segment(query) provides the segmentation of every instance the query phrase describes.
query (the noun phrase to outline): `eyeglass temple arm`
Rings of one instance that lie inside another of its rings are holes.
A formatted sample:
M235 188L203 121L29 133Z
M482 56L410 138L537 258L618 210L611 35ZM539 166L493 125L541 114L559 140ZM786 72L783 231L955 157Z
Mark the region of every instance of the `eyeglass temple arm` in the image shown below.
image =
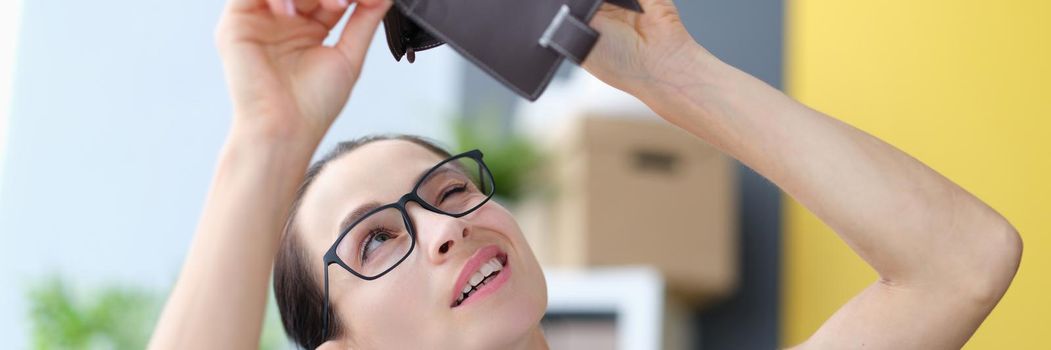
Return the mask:
M324 282L325 298L323 312L323 322L322 335L321 342L327 340L328 321L329 309L329 276L328 265L327 262L324 266Z

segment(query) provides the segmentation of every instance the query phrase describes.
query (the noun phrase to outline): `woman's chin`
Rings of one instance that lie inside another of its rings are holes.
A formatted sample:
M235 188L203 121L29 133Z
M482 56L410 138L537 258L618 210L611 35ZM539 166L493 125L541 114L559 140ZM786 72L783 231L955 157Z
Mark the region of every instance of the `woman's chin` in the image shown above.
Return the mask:
M495 293L484 299L465 305L462 316L467 316L460 320L465 328L462 334L469 338L464 340L467 349L484 349L507 348L511 345L525 341L539 333L540 322L546 309L546 290L540 293L517 290L506 290L501 293ZM511 282L503 288L512 287Z

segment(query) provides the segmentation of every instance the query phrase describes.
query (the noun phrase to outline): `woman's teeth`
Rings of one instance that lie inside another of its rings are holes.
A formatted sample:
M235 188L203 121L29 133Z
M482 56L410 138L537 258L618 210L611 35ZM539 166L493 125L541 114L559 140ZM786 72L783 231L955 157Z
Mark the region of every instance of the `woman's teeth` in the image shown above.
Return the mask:
M495 257L490 260L481 266L479 270L472 274L468 281L468 284L463 288L462 293L458 299L456 305L458 305L465 299L471 295L478 288L483 285L500 271L503 267L503 265L498 258Z

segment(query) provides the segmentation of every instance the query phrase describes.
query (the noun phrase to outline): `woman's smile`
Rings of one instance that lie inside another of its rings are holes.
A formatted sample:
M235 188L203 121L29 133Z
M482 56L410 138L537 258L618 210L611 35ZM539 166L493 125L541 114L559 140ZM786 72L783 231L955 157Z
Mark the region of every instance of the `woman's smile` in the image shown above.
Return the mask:
M474 303L498 291L509 278L511 274L507 254L494 244L480 249L466 261L453 287L451 308L456 308Z

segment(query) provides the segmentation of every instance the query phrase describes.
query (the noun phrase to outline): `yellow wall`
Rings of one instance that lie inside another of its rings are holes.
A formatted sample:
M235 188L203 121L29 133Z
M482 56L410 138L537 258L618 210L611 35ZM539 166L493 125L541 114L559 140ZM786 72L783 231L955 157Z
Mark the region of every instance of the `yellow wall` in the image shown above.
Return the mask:
M869 132L910 153L981 198L1008 218L1022 234L1025 246L1021 268L1009 292L967 345L968 349L1051 349L1051 0L980 1L962 0L884 1L800 0L786 2L786 78L788 92L803 102ZM875 279L876 275L829 230L796 202L786 198L782 328L782 344L789 345L803 341L845 301Z

